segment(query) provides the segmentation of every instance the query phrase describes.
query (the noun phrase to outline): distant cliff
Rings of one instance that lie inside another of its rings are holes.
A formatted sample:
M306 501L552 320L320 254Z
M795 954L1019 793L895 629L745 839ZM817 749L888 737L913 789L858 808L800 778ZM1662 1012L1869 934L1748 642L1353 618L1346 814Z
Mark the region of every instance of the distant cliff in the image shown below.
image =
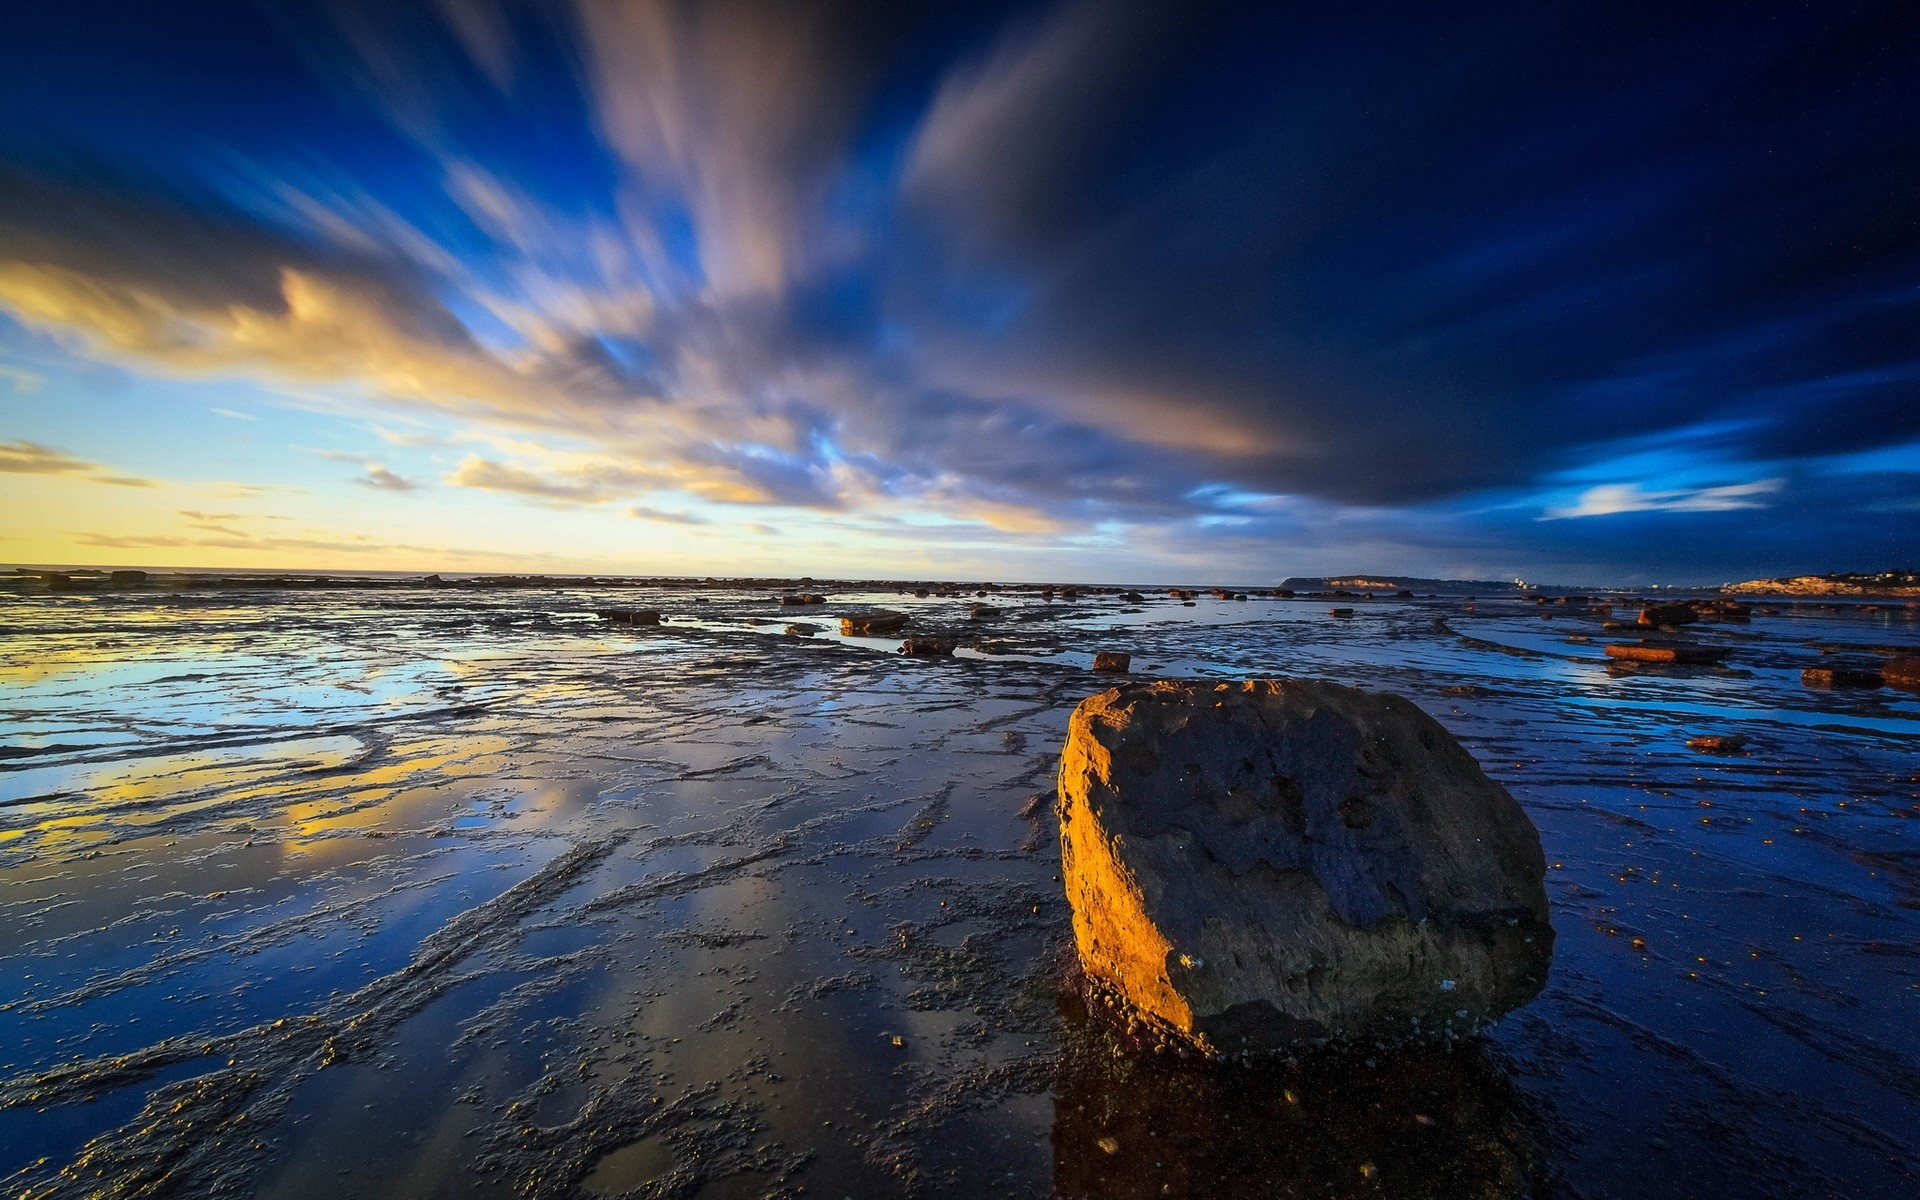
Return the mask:
M1920 572L1896 570L1873 573L1837 573L1754 580L1722 587L1724 593L1749 595L1920 598Z

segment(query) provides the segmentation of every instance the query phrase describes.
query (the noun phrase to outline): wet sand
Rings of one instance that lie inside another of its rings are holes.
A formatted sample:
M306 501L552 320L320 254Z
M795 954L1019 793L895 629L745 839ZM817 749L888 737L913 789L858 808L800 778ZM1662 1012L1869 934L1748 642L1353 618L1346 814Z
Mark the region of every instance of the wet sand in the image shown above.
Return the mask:
M922 660L892 653L897 641L779 632L877 606L965 635L972 598L859 595L811 584L834 597L825 609L779 607L764 589L412 589L25 595L0 598L0 1170L8 1195L357 1196L1909 1196L1920 1184L1920 695L1804 688L1798 671L1920 645L1920 610L1905 605L1797 607L1688 634L1730 652L1721 666L1610 666L1597 614L1513 597L1351 601L1352 619L1330 618L1326 599L1044 601L1030 590L993 595L992 653ZM1102 649L1131 651L1134 676L1309 675L1407 694L1453 730L1534 816L1548 854L1558 949L1547 993L1485 1038L1454 1048L1228 1067L1135 1051L1076 999L1048 792L1069 710L1108 681L1086 668ZM663 627L615 628L592 614L607 606L660 608ZM1704 754L1684 743L1713 732L1746 735L1742 753Z

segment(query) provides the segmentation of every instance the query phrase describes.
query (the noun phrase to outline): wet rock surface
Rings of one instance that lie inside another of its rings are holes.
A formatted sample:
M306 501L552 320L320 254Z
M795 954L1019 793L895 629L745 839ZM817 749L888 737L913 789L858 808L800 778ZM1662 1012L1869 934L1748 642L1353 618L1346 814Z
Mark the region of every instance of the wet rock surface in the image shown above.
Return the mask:
M1062 870L1082 966L1089 976L1216 1055L1333 1041L1374 1041L1461 1036L1534 998L1545 981L1553 943L1539 837L1522 809L1441 726L1408 701L1319 680L1131 684L1090 698L1073 713L1060 771Z
M323 579L153 573L143 588L50 590L37 573L0 598L0 1171L10 1196L351 1197L1044 1197L1102 1186L1120 1195L1421 1195L1420 1170L1498 1195L1499 1172L1446 1176L1447 1164L1515 1162L1536 1196L1906 1199L1920 1167L1920 1049L1916 1049L1920 694L1801 687L1802 667L1920 655L1920 608L1792 600L1757 606L1750 623L1697 622L1688 638L1734 651L1725 668L1608 672L1595 615L1478 587L1466 597L1345 599L1364 619L1336 627L1324 597L1179 598L1143 585L1045 601L1038 585L902 585L833 580ZM1473 1055L1461 1069L1390 1056L1211 1067L1177 1045L1080 1020L1050 792L1069 713L1103 681L1087 673L1097 646L1126 645L1138 678L1315 675L1406 695L1440 720L1539 826L1558 942L1542 996L1457 1049ZM840 616L879 608L960 643L953 659L921 664L837 629ZM814 637L790 637L777 595L802 589L830 596ZM1746 755L1706 756L1683 743L1709 730L1748 737ZM616 627L592 614L610 606L659 610L659 626ZM1003 619L975 626L966 608L985 589ZM1639 600L1582 589L1631 615Z

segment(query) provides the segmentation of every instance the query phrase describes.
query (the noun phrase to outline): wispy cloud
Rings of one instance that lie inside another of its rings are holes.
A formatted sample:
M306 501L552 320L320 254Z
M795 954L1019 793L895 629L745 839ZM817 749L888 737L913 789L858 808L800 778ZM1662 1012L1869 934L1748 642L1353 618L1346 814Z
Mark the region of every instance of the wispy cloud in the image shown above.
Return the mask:
M636 505L626 508L626 515L635 519L652 522L696 526L709 524L708 519L680 511L667 511Z
M621 491L603 482L580 479L566 480L547 477L522 468L470 455L443 479L443 483L453 486L510 493L552 502L589 505L602 503L617 497Z
M364 473L352 481L356 485L384 491L401 492L411 492L418 489L418 483L391 470L379 461L367 455L322 449L313 451L318 456L332 460L352 463L362 466Z
M0 443L0 472L18 474L59 476L80 479L90 482L123 487L156 487L155 480L113 473L102 465L35 442L20 440Z
M41 389L45 382L43 377L27 370L6 365L0 363L0 379L10 383L14 392L23 395L35 394Z

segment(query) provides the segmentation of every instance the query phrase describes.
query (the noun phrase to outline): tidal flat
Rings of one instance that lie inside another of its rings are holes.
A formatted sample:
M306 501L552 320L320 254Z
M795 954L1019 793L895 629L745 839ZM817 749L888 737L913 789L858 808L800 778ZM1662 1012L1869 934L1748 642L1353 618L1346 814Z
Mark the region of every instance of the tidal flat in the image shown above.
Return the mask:
M828 604L783 608L765 586L199 589L0 596L0 1176L8 1196L514 1197L1225 1196L1911 1197L1920 1166L1920 694L1804 686L1800 671L1920 649L1920 607L1786 603L1688 633L1725 657L1699 666L1611 662L1600 614L1519 594L1361 599L1231 599L1091 594L1047 600L1034 587L925 596L807 582ZM1129 652L1133 678L1307 676L1404 694L1441 721L1522 804L1542 833L1557 950L1545 994L1483 1036L1447 1046L1218 1065L1138 1043L1079 999L1051 802L1058 752L1073 705L1112 682L1089 669L1097 651ZM899 639L840 637L836 617L881 609L961 640L957 657L899 655ZM663 614L659 626L614 625L595 612L643 606Z

